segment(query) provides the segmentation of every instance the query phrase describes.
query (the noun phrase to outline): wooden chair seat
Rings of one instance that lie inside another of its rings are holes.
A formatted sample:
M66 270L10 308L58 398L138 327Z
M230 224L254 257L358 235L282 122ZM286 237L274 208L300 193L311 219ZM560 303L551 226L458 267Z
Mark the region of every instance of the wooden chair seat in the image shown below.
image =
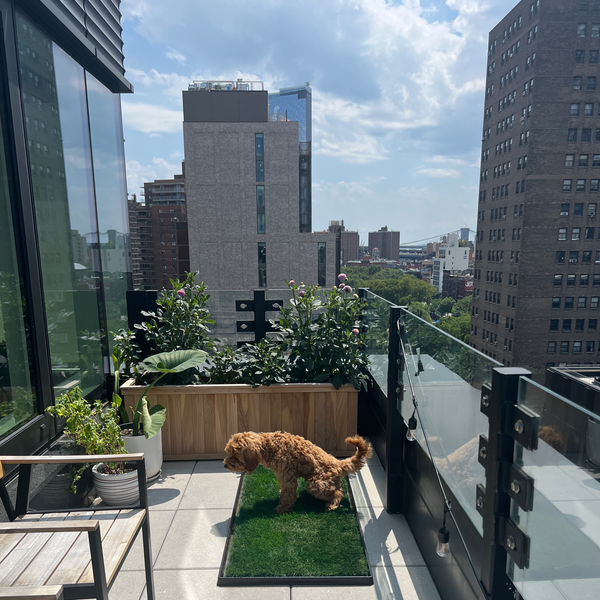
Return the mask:
M88 538L86 532L76 531L61 531L52 533L16 533L0 535L0 588L12 586L37 586L94 583ZM99 522L101 534L107 584L110 587L136 534L139 530L146 513L146 509L120 509L122 510L90 512L82 511L66 513L29 514L17 519L14 523L23 523L41 521L49 523L63 521L92 519Z
M35 587L23 586L18 588L0 588L0 600L16 600L20 599L35 600L63 600L63 586L49 586Z
M0 497L11 523L0 523L0 598L27 598L31 600L62 600L65 596L73 600L93 598L107 600L109 591L138 533L142 532L147 594L148 600L155 600L148 509L148 500L144 454L127 454L127 462L136 462L139 493L139 507L103 508L95 507L90 510L51 512L29 512L29 495L32 464L47 464L117 462L123 459L123 455L87 456L81 455L17 457L13 456L0 456ZM20 464L16 503L14 507L5 485L2 464Z

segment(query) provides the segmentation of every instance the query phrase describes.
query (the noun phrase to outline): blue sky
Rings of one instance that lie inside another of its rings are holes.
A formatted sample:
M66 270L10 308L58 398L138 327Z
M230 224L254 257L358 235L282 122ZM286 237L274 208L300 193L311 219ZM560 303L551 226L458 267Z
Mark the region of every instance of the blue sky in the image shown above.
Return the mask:
M445 2L365 0L215 0L124 0L121 4L126 75L136 88L134 95L123 95L122 102L129 193L138 193L144 181L171 177L180 171L183 150L181 92L192 79L247 79L264 81L268 90L310 82L313 92L313 230L325 230L330 220L344 219L347 228L365 234L384 225L401 232L402 244L468 226L475 229L488 32L515 4L474 0L449 0Z

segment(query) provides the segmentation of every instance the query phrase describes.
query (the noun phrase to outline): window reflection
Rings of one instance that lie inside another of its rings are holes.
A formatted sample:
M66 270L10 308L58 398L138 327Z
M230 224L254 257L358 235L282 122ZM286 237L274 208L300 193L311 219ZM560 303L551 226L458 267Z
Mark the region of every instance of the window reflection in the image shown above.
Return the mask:
M127 211L125 169L123 150L120 99L118 94L113 94L86 71L86 77L96 197L96 202L98 209L98 225L103 277L104 295L108 331L117 332L120 328L127 327L126 290L132 288L132 282L129 229ZM110 334L108 339L112 353L113 338Z
M17 31L22 87L22 96L34 198L54 386L56 395L78 384L87 395L97 389L103 382L102 345L105 339L99 316L100 267L99 244L93 186L84 74L83 68L23 17L17 16Z
M17 257L5 156L3 132L0 128L0 439L16 429L38 414L38 405L31 381L29 334L26 327L26 309L22 282Z

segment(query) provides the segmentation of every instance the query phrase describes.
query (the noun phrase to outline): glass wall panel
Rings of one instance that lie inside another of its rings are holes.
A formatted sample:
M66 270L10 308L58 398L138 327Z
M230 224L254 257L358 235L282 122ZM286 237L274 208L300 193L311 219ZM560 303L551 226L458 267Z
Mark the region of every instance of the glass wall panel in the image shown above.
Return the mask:
M7 178L7 172L4 142L4 133L0 128L0 440L38 414L38 404L31 380L31 357L29 332L27 327L26 306L22 281L17 258L11 203Z
M501 365L411 313L404 311L406 364L403 376L405 393L401 412L406 423L415 409L411 400L411 383L422 419L415 432L417 442L426 450L425 438L423 433L425 429L437 468L480 533L482 533L482 519L476 508L476 484L485 483L485 470L478 461L478 439L480 434L488 434L488 418L479 411L482 384L491 384L493 368Z
M529 568L521 570L509 558L507 571L521 595L528 600L539 598L556 598L571 600L593 599L599 597L600 535L600 417L532 381L522 377L519 386L518 404L528 408L541 417L536 451L528 451L516 442L514 460L534 481L533 509L526 513L512 500L511 515L530 538Z
M87 395L98 388L103 380L102 343L105 339L99 316L101 285L97 222L94 197L84 69L19 13L17 19L17 37L22 85L22 96L34 198L54 386L57 394L78 384Z
M366 338L367 352L370 364L370 371L383 393L387 396L389 352L389 334L390 312L391 303L367 290L365 298L367 305L365 310Z
M86 73L88 101L97 210L102 264L105 306L108 331L117 332L119 328L127 327L126 292L132 285L130 246L126 193L125 167L123 145L120 99L119 94L113 94L90 74ZM111 352L113 345L113 337L109 334L109 341Z

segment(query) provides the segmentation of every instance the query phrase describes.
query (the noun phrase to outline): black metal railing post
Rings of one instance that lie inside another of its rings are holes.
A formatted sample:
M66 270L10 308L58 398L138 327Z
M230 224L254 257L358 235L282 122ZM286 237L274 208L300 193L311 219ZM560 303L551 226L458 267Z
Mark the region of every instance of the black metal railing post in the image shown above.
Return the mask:
M254 333L254 343L260 342L266 335L266 333L274 330L270 322L266 321L266 311L279 311L283 304L283 300L267 301L264 290L255 290L253 296L253 300L236 300L236 312L254 312L254 319L251 321L236 321L236 328L238 333ZM238 342L238 347L246 344L250 342Z
M388 365L387 406L386 451L386 476L385 507L388 513L402 513L404 509L404 478L405 470L403 462L403 453L404 425L400 410L401 403L403 399L403 386L402 375L404 368L404 358L402 354L400 341L402 308L398 306L391 306L390 310L389 331Z
M511 498L523 511L531 510L533 505L533 479L513 464L515 441L519 442L523 447L532 450L537 449L537 438L540 417L517 403L520 377L531 377L531 372L525 369L514 368L494 368L491 387L482 386L480 410L489 418L489 434L480 436L478 460L486 470L486 485L477 485L476 506L483 519L483 543L481 581L490 598L494 600L514 600L514 588L507 574L507 557L511 557L520 568L528 568L530 538L510 516Z

